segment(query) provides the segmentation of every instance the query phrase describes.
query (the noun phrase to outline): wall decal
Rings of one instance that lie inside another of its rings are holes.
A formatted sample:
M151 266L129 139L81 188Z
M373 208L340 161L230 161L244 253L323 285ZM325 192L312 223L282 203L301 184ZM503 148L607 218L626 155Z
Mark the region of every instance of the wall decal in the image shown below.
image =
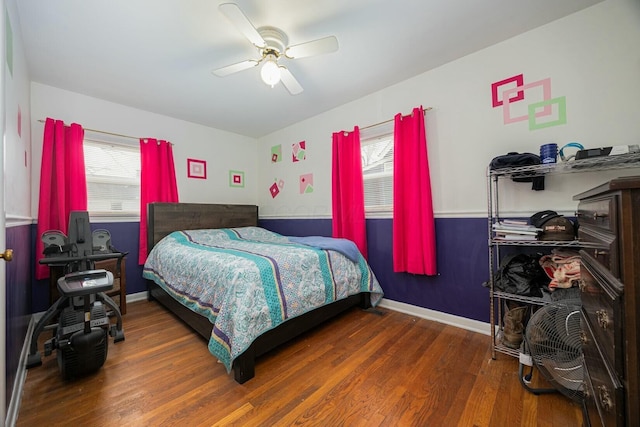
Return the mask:
M566 124L566 99L565 96L551 99L528 105L529 130L531 130ZM546 114L542 114L542 112L536 112L540 107L544 111L550 109L557 112L557 115L553 116L557 119L548 121L536 122L537 117L546 116ZM552 108L555 104L556 108Z
M282 146L280 145L275 145L277 146L272 146L271 151L271 159L272 163L274 163L282 161Z
M313 175L312 173L308 173L300 176L299 186L300 190L300 194L311 193L313 192Z
M231 187L244 188L245 184L244 175L244 171L229 170L229 186Z
M492 102L493 107L502 107L504 125L527 120L530 131L558 125L566 124L566 97L560 97L552 98L551 91L551 80L548 78L525 84L523 73L491 84ZM520 103L525 97L529 103Z
M276 178L275 181L269 188L272 198L274 198L279 194L281 190L284 186L284 180Z
M5 10L5 56L7 65L11 76L13 75L13 34L10 20L9 15L7 10Z
M527 114L526 114L515 117L511 117L511 97L510 99L511 94L517 91L524 93L523 90L533 89L539 87L542 89L542 99L547 100L551 99L551 83L549 78L542 80L525 85L522 85L515 88L509 89L503 92L503 116L505 124L512 123L519 121L523 121L529 118L529 112L527 108ZM546 108L543 112L538 113L538 117L551 114L551 108Z
M301 141L292 145L292 161L295 162L301 161L306 159L306 143L305 141Z
M187 158L187 168L188 178L207 179L206 168L206 161L202 160L193 159Z
M277 184L277 183L274 182L269 188L272 198L274 198L279 194L280 190Z
M498 90L500 87L508 85L510 83L515 83L515 87L523 86L524 83L523 74L520 74L515 76L496 82L491 85L492 93L492 103L493 107L495 107L503 105L502 96L500 96ZM509 101L512 102L518 101L524 99L524 91L520 90L514 98L510 98Z

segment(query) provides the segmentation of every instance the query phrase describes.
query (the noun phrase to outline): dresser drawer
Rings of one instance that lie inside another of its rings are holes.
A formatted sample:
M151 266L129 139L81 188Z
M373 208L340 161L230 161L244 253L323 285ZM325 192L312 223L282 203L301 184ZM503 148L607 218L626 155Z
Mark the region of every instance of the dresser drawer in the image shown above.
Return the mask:
M584 369L584 382L583 386L584 404L584 411L586 411L586 417L584 427L604 427L605 425L599 414L594 397L595 395L588 370L585 364Z
M579 241L593 247L589 247L582 249L596 261L602 265L606 269L610 271L615 277L619 277L619 264L618 241L615 235L603 231L589 226L583 226L579 228L578 235Z
M605 367L601 362L603 361L585 359L584 373L585 377L585 382L583 386L585 406L589 419L588 427L597 427L604 426L608 427L615 426L625 426L624 421L624 399L622 386L614 379L609 376Z
M577 219L580 226L585 225L591 225L608 230L613 233L617 233L616 209L617 203L614 195L610 195L605 197L580 202L578 206Z
M605 359L621 375L623 371L623 341L622 286L610 273L599 265L587 254L581 251L582 260L581 265L581 281L580 285L583 315L586 319L586 323L591 327L593 335L597 341Z

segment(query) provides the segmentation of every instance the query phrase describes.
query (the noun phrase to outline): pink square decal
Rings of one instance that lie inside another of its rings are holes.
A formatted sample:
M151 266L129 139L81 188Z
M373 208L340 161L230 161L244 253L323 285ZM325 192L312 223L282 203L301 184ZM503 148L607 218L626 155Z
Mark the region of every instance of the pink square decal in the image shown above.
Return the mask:
M511 100L510 95L517 91L518 92L540 87L542 88L542 101L546 101L551 99L551 85L550 78L548 78L507 90L503 92L503 99L504 103L503 114L505 124L528 120L529 119L528 110L526 114L514 117L511 117L510 104ZM535 117L543 117L552 114L552 105L546 104L541 111L535 113Z

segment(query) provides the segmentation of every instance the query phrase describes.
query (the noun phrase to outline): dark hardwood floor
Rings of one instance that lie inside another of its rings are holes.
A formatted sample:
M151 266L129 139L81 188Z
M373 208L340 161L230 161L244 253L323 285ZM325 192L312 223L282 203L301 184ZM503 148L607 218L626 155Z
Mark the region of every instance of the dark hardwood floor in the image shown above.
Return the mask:
M153 301L131 303L124 318L126 341L116 344L110 341L107 362L97 373L72 382L64 382L59 375L55 353L45 358L42 366L28 370L17 426L170 426L288 426L292 425L351 426L581 426L581 407L560 394L534 395L524 390L518 379L517 359L501 354L493 361L490 356L490 338L485 335L383 309L373 312L354 309L259 359L256 368L256 377L241 386L208 351L207 343ZM534 375L534 385L541 382L540 375Z

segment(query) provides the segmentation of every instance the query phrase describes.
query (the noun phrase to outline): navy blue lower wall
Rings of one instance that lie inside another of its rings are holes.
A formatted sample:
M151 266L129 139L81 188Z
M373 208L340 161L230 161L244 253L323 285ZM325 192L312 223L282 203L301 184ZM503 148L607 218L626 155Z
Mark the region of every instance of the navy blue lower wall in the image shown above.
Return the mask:
M386 299L405 303L454 315L485 322L489 322L489 305L488 290L481 285L488 277L488 257L486 218L437 218L435 222L436 230L438 275L433 277L392 272L392 219L367 219L367 231L369 262L385 293ZM128 294L146 291L146 285L142 275L142 266L137 264L139 223L135 222L120 223L92 223L92 229L104 228L110 231L113 245L122 252L129 252L126 263ZM260 219L260 225L267 229L286 235L306 236L311 235L331 236L331 219ZM33 282L32 311L37 312L46 310L49 305L49 280L42 280ZM36 229L33 225L33 246L35 242Z
M488 289L481 286L488 278L487 220L483 218L437 218L435 222L437 243L437 259L438 275L433 277L393 272L392 259L392 219L370 219L366 220L369 263L384 291L387 299L475 320L489 322L489 300ZM260 219L260 225L265 228L286 235L303 236L314 235L331 236L331 219Z
M25 339L31 315L31 265L33 257L33 247L31 243L31 226L27 225L8 227L6 231L6 247L14 250L14 256L12 261L6 263L6 321L5 325L6 339L6 407L8 407L12 392L15 378L18 368L21 352Z

